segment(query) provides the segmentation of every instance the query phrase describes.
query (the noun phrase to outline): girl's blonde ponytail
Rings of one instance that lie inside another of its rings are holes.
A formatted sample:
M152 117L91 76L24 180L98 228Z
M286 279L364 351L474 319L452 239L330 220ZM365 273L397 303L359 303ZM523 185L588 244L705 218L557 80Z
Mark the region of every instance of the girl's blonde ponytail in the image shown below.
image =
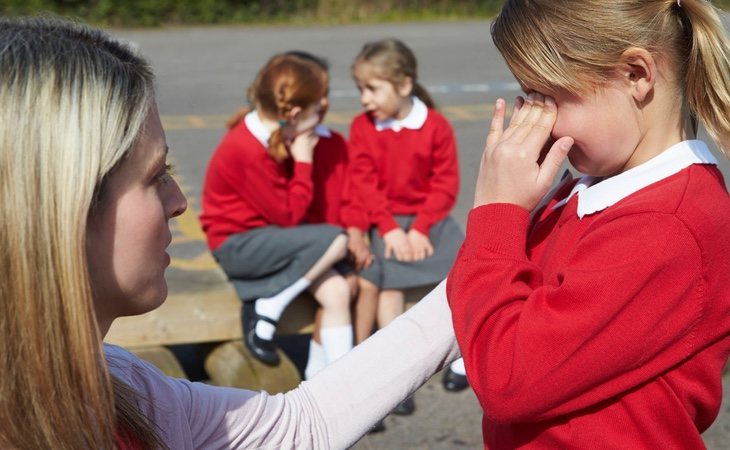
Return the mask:
M730 146L730 47L722 24L715 8L707 0L682 0L680 13L685 15L684 26L688 26L691 34L691 47L687 56L684 88L688 105L692 114L702 122L708 133L719 145L724 153Z

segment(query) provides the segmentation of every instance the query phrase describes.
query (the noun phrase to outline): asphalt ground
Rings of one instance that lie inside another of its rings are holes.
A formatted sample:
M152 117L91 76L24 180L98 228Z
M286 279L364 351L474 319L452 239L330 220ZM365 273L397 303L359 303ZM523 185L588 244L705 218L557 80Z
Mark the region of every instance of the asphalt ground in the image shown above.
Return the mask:
M176 169L176 177L189 200L189 211L172 222L174 237L171 249L172 263L167 275L171 294L214 293L226 282L207 249L197 219L200 208L200 191L207 161L224 132L225 118L245 103L245 90L257 71L272 54L293 49L306 50L328 58L331 68L331 110L325 122L333 128L346 134L350 120L360 109L349 71L351 61L365 42L386 37L398 37L412 47L419 61L419 77L454 126L459 145L461 176L461 190L453 215L462 226L470 207L477 167L494 101L501 96L511 101L519 93L519 88L491 43L489 36L489 23L484 21L307 27L301 26L168 28L156 30L108 30L114 35L136 46L150 61L158 77L157 98L171 151L170 158ZM385 432L366 435L354 449L481 449L480 408L471 390L454 394L443 391L438 374L416 393L417 412L411 417L387 417ZM720 416L704 437L709 449L730 449L730 406L726 390ZM729 172L727 160L722 158L721 168L727 176Z

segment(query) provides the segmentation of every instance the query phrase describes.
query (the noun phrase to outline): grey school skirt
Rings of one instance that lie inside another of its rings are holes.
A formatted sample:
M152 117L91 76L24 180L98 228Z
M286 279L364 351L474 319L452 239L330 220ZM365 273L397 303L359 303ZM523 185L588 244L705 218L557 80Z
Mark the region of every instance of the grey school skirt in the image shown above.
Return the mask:
M232 283L240 299L244 301L273 296L292 284L303 276L327 250L337 236L344 232L341 228L325 224L307 224L285 228L274 226L268 226L229 236L223 244L212 253Z
M373 264L369 267L362 270L359 275L382 289L403 289L437 284L446 277L455 259L457 253L464 239L464 234L460 226L448 215L446 218L431 227L429 236L434 252L432 256L418 262L401 262L392 257L388 259L384 259L384 242L376 228L371 228L369 235L371 244L370 249L374 256ZM399 225L407 232L416 216L401 216L394 216Z

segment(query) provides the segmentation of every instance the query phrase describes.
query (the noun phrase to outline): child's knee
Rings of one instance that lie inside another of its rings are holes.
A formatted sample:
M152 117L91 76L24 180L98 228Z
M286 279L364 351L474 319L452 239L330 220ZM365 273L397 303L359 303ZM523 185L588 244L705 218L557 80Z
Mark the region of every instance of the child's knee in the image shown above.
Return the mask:
M350 300L350 286L345 278L341 276L333 276L325 283L320 288L317 297L317 299L325 309L333 309L349 308Z
M347 254L347 250L348 240L347 235L343 234L339 234L333 241L330 248L335 254L335 259L338 260L345 258Z
M361 293L366 294L378 294L379 290L378 286L366 279L358 276L358 286Z

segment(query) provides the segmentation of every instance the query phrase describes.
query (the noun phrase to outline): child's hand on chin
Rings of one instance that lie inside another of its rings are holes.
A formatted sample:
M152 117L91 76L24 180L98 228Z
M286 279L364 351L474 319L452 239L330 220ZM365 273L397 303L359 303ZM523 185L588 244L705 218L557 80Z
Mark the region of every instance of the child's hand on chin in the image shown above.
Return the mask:
M557 116L557 108L553 99L534 92L529 94L526 100L518 97L508 128L504 129L505 111L506 107L503 98L497 101L477 179L474 206L476 207L490 203L512 203L531 211L547 192L573 143L573 139L569 137L562 137L554 142L545 152L544 148L551 138L550 134Z
M310 130L309 132L299 134L295 136L290 146L290 152L294 160L300 162L312 162L314 149L319 139L317 135Z

